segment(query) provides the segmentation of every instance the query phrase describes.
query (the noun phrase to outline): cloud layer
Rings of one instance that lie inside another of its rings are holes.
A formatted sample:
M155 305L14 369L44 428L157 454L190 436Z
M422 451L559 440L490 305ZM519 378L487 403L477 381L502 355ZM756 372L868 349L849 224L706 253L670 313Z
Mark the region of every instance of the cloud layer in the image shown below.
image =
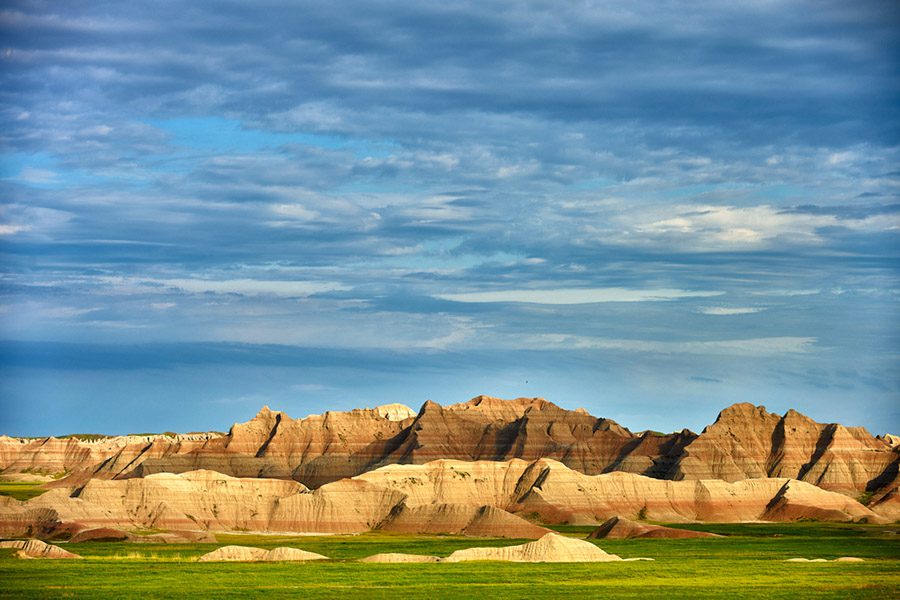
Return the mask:
M833 419L900 428L897 399L900 142L899 11L893 2L634 3L466 2L453 5L381 1L358 3L10 2L1 10L0 87L0 338L12 344L48 344L80 367L78 382L42 390L65 361L41 376L4 353L11 432L39 433L39 413L27 408L39 394L83 405L83 428L135 391L126 383L104 390L104 364L87 365L76 356L101 357L77 344L113 344L138 363L149 360L141 344L161 344L184 362L196 371L156 395L175 397L201 428L203 377L220 344L245 344L244 357L278 344L307 361L313 349L341 353L368 375L369 389L341 380L337 363L314 366L249 363L235 398L269 394L300 412L343 396L432 395L427 384L438 368L447 391L543 395L615 418L641 405L638 428L682 425L667 412L695 404L697 426L728 401L773 399ZM419 355L420 361L378 362L380 352ZM375 375L386 367L406 388Z

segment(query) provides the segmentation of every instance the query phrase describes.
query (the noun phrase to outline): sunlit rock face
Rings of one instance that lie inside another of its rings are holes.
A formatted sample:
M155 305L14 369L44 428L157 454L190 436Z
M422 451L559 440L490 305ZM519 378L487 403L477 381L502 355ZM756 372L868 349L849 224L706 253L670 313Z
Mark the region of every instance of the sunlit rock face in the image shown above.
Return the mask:
M291 480L232 477L208 470L174 474L164 473L122 480L93 480L79 488L58 488L23 503L8 498L0 504L0 536L65 537L96 530L162 529L172 531L240 531L351 534L379 529L406 533L455 534L488 537L539 538L548 532L541 524L598 524L613 517L673 522L718 522L819 520L883 522L887 519L852 499L801 481L782 478L762 478L728 482L720 480L682 481L661 480L630 473L583 474L551 459L469 462L443 459L420 465L390 465L352 478L331 482L313 491Z
M569 411L541 398L501 399L481 395L469 401L444 407L428 400L417 413L400 403L294 419L265 406L252 420L234 425L229 432L108 437L93 439L49 438L25 440L0 436L0 467L3 475L66 475L65 480L47 485L79 486L91 479L140 478L154 473L211 470L237 477L295 480L311 488L393 464L422 464L437 460L495 461L552 459L586 475L623 471L667 480L739 480L772 477L797 479L856 498L865 492L873 504L880 503L886 511L895 503L900 449L893 436L874 437L862 428L818 423L792 409L782 416L767 412L764 407L743 403L728 407L699 435L686 430L666 435L649 431L637 434L608 419L593 417L581 409Z

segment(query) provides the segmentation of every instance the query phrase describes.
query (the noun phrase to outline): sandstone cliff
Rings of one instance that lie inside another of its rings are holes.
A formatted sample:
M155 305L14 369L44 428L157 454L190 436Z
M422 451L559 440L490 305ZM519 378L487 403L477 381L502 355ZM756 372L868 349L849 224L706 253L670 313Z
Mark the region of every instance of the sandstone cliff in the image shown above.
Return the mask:
M686 446L669 472L663 476L669 479L719 479L730 481L760 477L788 477L808 482L823 488L853 495L865 491L872 492L894 488L900 453L884 439L874 437L861 427L845 427L839 424L821 424L793 410L780 417L766 411L764 407L744 403L734 405L722 411L717 420Z
M159 474L124 480L92 480L76 490L55 489L27 502L8 500L0 504L0 536L67 535L96 528L289 532L353 534L378 529L416 533L446 533L495 537L538 538L547 530L526 520L548 523L598 523L616 515L674 522L708 521L717 522L812 519L882 521L882 517L848 497L803 482L781 478L753 479L730 483L718 480L692 481L664 481L625 472L588 476L547 458L530 462L517 459L505 462L487 461L469 462L441 460L421 465L394 465L328 484L312 491L291 480L236 478L209 471L197 471L180 474Z
M417 413L399 404L294 419L265 407L249 422L235 424L227 434L128 436L87 441L73 438L30 440L0 437L0 476L20 473L71 474L65 480L46 485L65 487L82 485L90 479L123 479L165 472L177 473L205 469L240 477L292 479L312 488L392 464L422 464L438 459L506 461L549 458L588 475L618 471L671 480L720 479L726 481L771 477L797 479L853 497L865 494L887 510L896 495L900 449L894 436L873 437L863 428L818 423L792 410L780 417L752 404L737 404L726 409L699 436L687 430L671 434L633 433L613 421L588 415L584 410L569 411L540 398L499 399L481 395L469 401L445 407L427 401Z

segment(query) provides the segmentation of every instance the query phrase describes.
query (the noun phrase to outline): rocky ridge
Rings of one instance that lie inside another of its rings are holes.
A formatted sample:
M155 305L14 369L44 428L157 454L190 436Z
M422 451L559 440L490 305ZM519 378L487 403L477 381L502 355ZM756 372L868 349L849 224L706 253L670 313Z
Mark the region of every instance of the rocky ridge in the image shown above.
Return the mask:
M124 479L164 472L177 473L207 469L239 477L291 479L313 488L392 464L422 464L438 459L507 461L551 458L587 475L614 472L634 473L665 480L719 479L727 482L770 477L797 479L854 497L866 494L872 503L896 504L900 451L895 436L874 437L863 428L818 423L793 410L780 416L746 403L728 407L699 435L686 430L670 434L634 433L609 419L593 417L581 409L569 411L541 398L499 399L481 395L469 401L444 407L429 401L417 412L398 404L343 412L329 412L296 420L265 407L251 421L235 424L227 434L191 434L184 436L129 436L88 441L73 438L25 440L0 436L0 476L30 473L70 473L64 481L47 484L69 487L95 479Z
M752 479L729 483L720 480L666 481L628 473L612 473L588 476L547 458L531 462L515 459L506 462L437 460L423 465L393 465L311 489L291 480L236 478L211 471L153 475L125 480L92 480L82 487L70 489L57 488L24 503L7 498L0 505L0 536L66 537L97 528L128 530L153 528L174 531L238 531L352 534L376 529L412 533L443 533L493 537L540 538L548 531L532 521L550 524L596 524L615 516L673 522L791 521L801 519L884 522L885 518L848 497L800 481L783 478Z

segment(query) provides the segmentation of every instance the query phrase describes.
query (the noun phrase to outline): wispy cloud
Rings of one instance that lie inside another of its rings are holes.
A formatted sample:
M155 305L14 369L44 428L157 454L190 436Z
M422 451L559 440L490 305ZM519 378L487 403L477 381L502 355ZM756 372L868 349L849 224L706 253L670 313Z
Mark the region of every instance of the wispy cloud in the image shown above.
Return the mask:
M725 316L751 314L758 313L766 309L765 308L755 307L704 307L697 310L702 314L718 316Z
M31 228L27 225L4 224L0 224L0 235L13 235L20 232L27 231Z
M466 365L451 378L456 389L499 381L468 378L486 355L524 371L546 369L543 386L593 377L600 364L604 386L630 386L627 400L677 394L674 383L734 366L711 391L765 390L801 398L814 380L866 391L884 413L895 404L900 381L883 357L896 355L900 189L900 111L897 100L898 9L889 3L806 2L712 3L701 7L641 0L623 5L494 0L449 5L388 0L368 6L304 1L216 5L188 0L179 9L191 18L174 20L154 2L13 3L0 16L4 39L0 60L0 245L0 339L137 344L247 343L333 349L336 365L361 360L360 383L384 382L373 355L406 352ZM423 363L402 363L390 376L408 386L432 384ZM33 380L23 383L15 401L24 407L40 395ZM334 400L351 386L345 372L328 383ZM201 397L211 378L198 375L186 397ZM850 361L858 371L836 383L831 375ZM109 399L132 383L83 396ZM225 390L216 397L253 397L253 389ZM792 371L783 381L773 375L773 362ZM246 387L283 377L269 370ZM508 370L509 382L536 379ZM474 363L461 360L468 352L483 352Z
M126 277L118 276L99 276L97 277L80 277L67 283L69 284L86 285L100 293L127 294L164 294L174 292L193 294L228 294L240 296L269 296L283 298L305 298L313 295L349 289L346 285L332 281L277 280L265 279L226 279L180 278ZM156 302L153 308L168 308L175 305L170 302Z
M615 302L639 302L672 300L684 298L710 297L721 295L725 292L707 291L695 291L671 289L658 289L642 290L622 288L560 288L558 289L528 290L506 290L482 292L471 292L435 295L439 298L456 302L475 303L515 302L554 305L583 304Z
M180 279L169 279L149 280L138 282L143 285L162 285L193 293L237 294L242 295L270 295L284 297L307 297L315 294L347 289L348 288L336 282L295 281L283 281L240 279L232 280Z
M676 342L652 340L613 339L572 335L545 334L538 336L534 336L531 341L536 345L550 345L557 348L610 350L626 352L634 352L658 354L687 354L710 355L752 356L772 356L788 354L804 354L816 351L817 338L808 337L792 337L786 336L778 337Z

